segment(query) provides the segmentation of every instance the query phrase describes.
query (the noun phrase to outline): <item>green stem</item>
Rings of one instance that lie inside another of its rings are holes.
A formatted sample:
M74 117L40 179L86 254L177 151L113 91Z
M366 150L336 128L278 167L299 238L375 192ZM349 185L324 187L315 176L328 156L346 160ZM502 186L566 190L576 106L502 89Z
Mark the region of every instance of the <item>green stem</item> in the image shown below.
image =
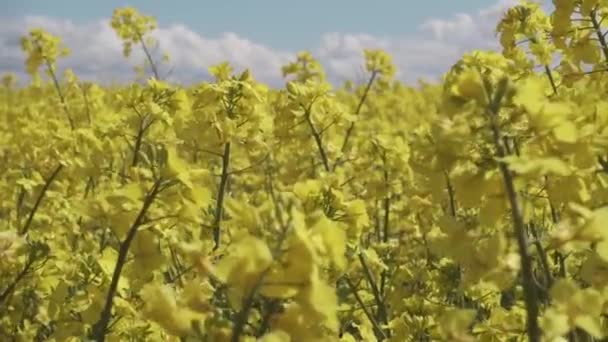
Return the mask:
M111 317L113 303L113 299L116 295L118 284L123 268L126 263L129 249L131 244L135 237L139 227L143 224L146 213L153 203L160 191L161 180L154 183L154 185L146 197L139 213L129 230L126 238L120 245L118 257L115 266L109 289L107 294L104 306L101 313L100 318L93 327L91 335L96 342L104 342L110 321Z
M596 14L597 14L596 10L592 10L590 14L590 19L601 47L602 51L607 62L608 62L608 45L606 41L605 37L601 30L601 26L599 22L597 20Z
M144 115L137 109L136 104L132 104L131 107L139 118L139 125L133 150L132 166L134 167L138 165L139 161L139 154L143 144L146 133L155 121L154 119L151 119L146 122L149 117L148 115Z
M362 108L362 107L366 100L374 81L377 76L378 72L374 70L371 74L370 78L364 90L364 92L356 108L355 115L358 116ZM352 122L347 130L341 149L342 152L345 152L348 146L349 140L353 132L355 126L355 122Z
M33 265L36 260L33 258L29 258L27 262L22 270L15 278L11 284L1 293L0 294L0 304L3 304L14 290L17 286L20 281L25 277Z
M305 118L308 125L310 129L320 154L325 171L330 172L331 170L330 164L325 150L323 146L322 139L320 134L315 128L311 118L311 110L312 104L307 108L305 110Z
M227 142L224 147L224 152L222 156L222 171L218 191L215 210L214 215L214 220L212 225L213 229L213 237L215 245L214 250L218 249L220 245L221 233L221 227L220 227L223 214L223 205L225 196L230 173L229 169L230 165L231 143Z
M377 321L369 310L366 306L361 297L360 297L356 288L348 276L344 276L344 278L351 291L355 297L356 300L365 314L368 319L371 323L374 329L377 339L381 341L387 338L383 330L380 326Z
M446 185L448 193L449 205L450 215L455 218L456 218L456 211L455 194L454 189L451 183L448 172L444 172L446 180Z
M140 43L148 61L150 64L153 73L155 78L158 80L160 80L159 74L156 65L153 60L151 55L144 41L142 36L138 33L138 39Z
M43 199L47 192L50 186L53 182L59 173L63 168L63 164L59 164L53 172L47 179L38 197L37 198L33 208L31 210L27 220L20 233L20 235L25 235L29 230L34 217L38 210L41 204Z
M78 84L79 87L83 96L83 98L85 106L86 114L89 125L92 125L92 118L91 114L89 101L87 91L81 84Z
M389 240L390 230L390 222L391 200L391 194L389 190L384 199L383 204L384 208L383 229L383 243L387 244ZM386 152L383 152L383 163L384 165L383 178L387 190L390 188L389 173L387 169L387 165ZM380 286L380 292L383 298L385 293L385 288L388 277L388 270L383 270L381 275Z
M386 306L371 272L364 258L363 253L359 253L358 256L360 262L363 268L365 277L370 286L372 290L373 295L377 305L377 316L378 320L384 324L388 324L388 316ZM386 332L384 335L388 335Z
M49 60L45 57L45 64L53 82L54 86L59 98L64 112L68 120L71 130L75 130L75 124L72 117L67 104L65 97L61 88L58 80L54 71L54 69Z
M533 266L533 261L529 251L524 219L520 202L515 187L513 176L507 165L504 161L500 160L498 164L504 183L507 196L510 204L512 220L520 256L520 261L523 278L523 283L524 297L527 315L527 334L530 342L540 342L541 335L541 331L538 320L539 312L539 307L537 289L534 279ZM497 157L500 159L506 157L505 147L501 138L501 134L498 122L498 117L502 99L506 91L506 80L499 85L499 89L488 107L488 114Z
M235 322L232 329L231 342L239 342L245 326L247 324L250 312L253 307L255 297L260 289L264 284L264 280L267 274L271 271L272 267L268 267L261 273L253 287L244 301L241 310L236 315ZM287 235L288 229L283 229L280 234L273 249L273 255L278 258L277 254L281 252L281 247Z
M554 93L554 95L557 95L558 93L557 87L551 70L549 66L547 65L544 66L545 72L549 80L552 87L552 89Z
M237 314L235 319L235 323L232 330L231 338L231 342L239 342L244 329L249 317L250 312L253 307L255 297L257 293L263 284L263 280L269 269L267 269L260 275L251 291L249 293L245 300L242 308Z
M542 268L543 268L545 279L547 289L551 288L553 284L553 278L551 270L549 264L547 255L545 250L541 243L539 234L534 223L529 223L530 230L534 238L534 244L539 254Z

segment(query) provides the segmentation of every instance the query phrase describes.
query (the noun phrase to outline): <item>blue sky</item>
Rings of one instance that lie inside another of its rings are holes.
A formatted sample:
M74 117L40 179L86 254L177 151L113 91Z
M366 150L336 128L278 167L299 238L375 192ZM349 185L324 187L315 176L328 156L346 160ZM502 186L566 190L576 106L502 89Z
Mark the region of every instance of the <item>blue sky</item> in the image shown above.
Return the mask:
M0 0L0 73L13 72L21 78L26 78L23 65L24 57L19 45L19 38L33 28L42 28L60 37L73 54L59 62L60 69L71 68L80 78L100 82L129 81L133 78L133 66L142 64L143 54L136 49L128 60L122 56L121 42L108 24L114 8L128 6L136 7L142 13L156 17L160 28L151 34L160 42L160 50L171 55L171 64L164 69L172 71L169 79L184 83L197 82L208 77L207 67L228 60L238 71L249 67L257 79L273 85L281 85L284 81L280 71L282 65L294 60L297 52L308 49L323 64L330 81L336 84L346 80L359 81L366 78L362 71L363 49L383 49L393 57L399 79L411 84L420 79L431 81L438 80L464 53L476 49L499 50L495 30L496 24L506 9L519 0L323 0L257 0L172 0Z
M494 3L490 0L425 0L421 1L393 0L372 1L368 0L311 0L301 1L267 0L256 1L248 0L218 0L214 1L194 0L132 0L128 1L106 0L101 1L81 0L0 0L3 4L3 16L14 17L29 15L39 15L70 19L76 22L84 22L109 16L114 8L131 5L150 15L156 16L162 26L178 23L186 25L195 31L210 36L217 36L226 31L235 32L249 39L278 48L295 49L313 45L324 32L336 32L365 33L382 36L386 35L395 36L414 31L424 20L435 17L446 17L459 12L471 12Z

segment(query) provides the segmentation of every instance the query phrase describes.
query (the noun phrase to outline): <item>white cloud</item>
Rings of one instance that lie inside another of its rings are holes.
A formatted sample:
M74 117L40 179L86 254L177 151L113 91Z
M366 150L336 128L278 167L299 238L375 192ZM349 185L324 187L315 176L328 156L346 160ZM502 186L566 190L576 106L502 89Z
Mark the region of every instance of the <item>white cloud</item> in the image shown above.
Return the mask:
M355 35L331 33L324 36L317 54L325 65L331 69L329 74L336 80L350 78L359 71L362 60L361 51L365 48L382 48L392 55L394 61L398 68L397 76L402 80L412 83L419 78L436 79L460 58L463 53L472 49L498 49L498 42L495 36L495 28L499 19L507 8L517 3L517 0L499 0L496 4L479 10L475 13L458 13L448 18L432 18L424 22L414 34L401 37L376 37L368 35Z
M331 80L336 82L346 79L359 79L362 75L362 53L364 48L382 48L391 54L398 69L398 77L407 82L413 82L419 78L436 78L444 72L465 52L471 49L494 49L498 47L494 33L495 26L503 11L509 6L514 4L517 0L499 0L496 4L472 13L459 13L447 18L433 18L426 21L411 35L382 37L365 34L326 33L320 39L319 45L312 49L313 54L321 60ZM34 27L41 27L61 37L62 41L72 50L72 54L60 63L60 67L71 67L81 78L104 82L113 81L127 81L133 77L132 65L143 60L143 54L136 47L134 55L127 60L122 55L122 47L107 19L84 24L40 16L7 20L0 24L0 72L16 71L22 76L24 56L20 50L19 37ZM208 38L181 24L158 29L154 35L160 41L160 50L168 52L171 57L172 79L188 83L207 78L206 69L211 65L227 59L238 69L250 67L257 79L275 85L282 84L280 66L294 59L296 51L282 51L253 42L235 33L226 33L216 38Z

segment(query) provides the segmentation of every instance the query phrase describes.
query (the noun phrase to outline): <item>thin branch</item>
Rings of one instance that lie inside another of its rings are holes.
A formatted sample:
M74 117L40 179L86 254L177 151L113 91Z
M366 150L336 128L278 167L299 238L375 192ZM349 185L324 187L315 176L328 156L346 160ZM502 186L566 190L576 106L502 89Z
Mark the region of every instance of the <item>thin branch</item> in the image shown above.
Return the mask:
M223 214L223 207L224 199L226 192L227 185L230 174L229 169L230 164L231 144L230 142L226 142L224 148L224 152L222 156L222 172L217 194L216 205L214 213L214 220L212 224L213 230L213 237L215 245L214 250L218 249L220 245L220 226Z
M144 41L142 36L138 33L138 39L140 43L148 61L149 62L153 72L154 76L157 80L160 80L159 74L155 63L153 60L151 55Z
M604 55L604 57L608 62L608 45L605 39L605 37L601 30L601 23L597 21L596 12L596 10L592 10L590 14L590 18L597 37Z
M358 116L366 100L374 81L378 73L375 69L371 74L363 94L356 108L355 115ZM355 122L352 122L347 130L341 149L342 152L345 152L348 146L349 140L351 136L355 126Z
M27 274L36 260L35 258L31 257L30 257L25 265L22 270L15 278L11 284L0 294L0 305L4 303L12 293L17 286L18 284Z
M552 87L552 89L554 93L554 95L557 95L558 93L556 84L551 70L549 66L547 65L544 66L545 72L549 80Z
M602 171L607 174L608 174L608 160L604 158L601 156L597 156L598 163L599 163L601 167L601 171Z
M99 319L92 328L91 335L96 342L104 342L110 321L112 312L113 300L117 292L118 284L123 268L126 263L129 249L131 244L134 239L139 228L143 223L146 213L153 203L160 191L161 183L160 179L153 184L152 188L144 200L142 207L138 215L129 230L126 238L120 245L118 257L115 266L109 289L107 294L104 306Z
M67 102L64 95L59 83L58 79L54 71L54 69L50 62L49 58L44 58L45 63L54 85L56 91L61 103L64 112L68 120L71 130L75 130L75 124L72 117L68 107Z
M78 86L82 93L85 106L85 109L87 118L89 125L92 125L92 119L91 114L89 101L87 92L85 88L79 82Z
M448 193L449 204L450 212L451 216L455 218L456 216L456 211L455 194L454 189L451 183L448 172L446 171L445 170L446 185Z
M244 173L251 170L255 169L256 167L260 167L264 161L266 161L269 157L271 155L267 154L261 160L246 167L236 170L231 171L230 170L229 175L234 175ZM221 175L217 175L220 176L221 178Z
M526 307L527 317L527 331L529 342L540 342L541 332L538 319L540 309L539 308L537 288L534 282L533 261L528 249L528 245L521 205L517 197L513 176L506 163L501 160L498 164L504 183L511 209L511 215L518 246L523 279L524 298ZM497 157L501 159L506 157L505 147L502 142L498 119L501 103L506 91L506 79L502 81L491 102L487 109Z
M31 211L27 220L20 233L20 235L25 235L29 230L34 217L38 210L41 204L43 199L47 192L50 186L53 182L59 173L63 168L63 164L59 164L45 182L45 183Z
M221 153L216 152L209 150L201 148L197 149L202 152L206 153L219 157L223 157L223 154Z
M361 308L372 325L374 329L376 335L379 340L384 340L387 338L383 330L367 307L365 305L362 299L359 295L357 289L348 276L344 276L343 278L346 282L354 296L356 300L359 304Z
M546 252L540 240L538 232L534 223L530 223L529 226L531 232L534 238L534 244L540 257L541 265L542 266L545 278L545 284L546 288L551 288L553 284L553 278L551 270L549 264Z
M304 108L305 112L305 118L307 122L317 146L325 169L327 172L331 171L329 161L325 150L323 146L321 135L316 130L312 121L311 117L311 113L312 103L307 107L309 108Z
M389 239L390 233L390 222L391 200L391 195L390 190L384 199L383 204L384 209L383 228L383 242L387 244ZM386 152L384 152L382 156L384 166L383 175L385 185L389 190L389 173L387 169L387 165ZM381 275L380 286L380 292L383 298L384 296L386 283L388 274L387 270L383 270ZM378 315L380 312L380 305L378 309ZM388 317L387 319L386 324L388 321ZM386 311L384 314L386 315Z
M265 278L272 268L268 266L260 275L256 281L256 282L246 298L242 304L242 308L236 315L235 321L232 330L231 342L239 342L245 326L248 320L250 312L253 306L255 297L262 286ZM287 234L288 229L283 229L280 234L273 250L274 254L279 253L284 240Z
M389 323L388 322L388 318L387 313L386 306L371 272L364 258L363 253L359 253L358 257L361 264L363 268L365 277L367 280L372 290L373 295L376 302L378 306L377 311L377 316L379 320L385 324Z

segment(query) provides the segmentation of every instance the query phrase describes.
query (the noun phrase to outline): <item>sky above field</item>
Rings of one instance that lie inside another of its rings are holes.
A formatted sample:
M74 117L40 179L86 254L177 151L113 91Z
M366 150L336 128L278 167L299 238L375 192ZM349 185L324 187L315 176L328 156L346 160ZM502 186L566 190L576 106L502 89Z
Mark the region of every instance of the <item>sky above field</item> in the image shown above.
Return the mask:
M133 6L145 14L155 16L159 23L159 28L153 35L160 41L160 49L172 57L171 64L165 67L170 79L187 83L206 78L206 67L228 59L238 70L249 66L258 79L277 85L281 83L280 66L293 59L297 51L308 50L323 63L331 80L337 82L347 79L359 80L362 76L362 49L367 48L382 48L390 53L399 69L398 78L411 83L420 78L435 80L465 52L472 49L498 49L494 30L497 20L507 7L514 4L517 0L433 0L415 1L393 0L374 1L352 0L309 0L305 1L267 0L260 1L244 0L205 1L201 0L129 0L80 1L72 0L0 0L0 73L12 71L23 77L23 56L19 47L19 37L34 27L41 27L61 37L73 53L59 65L71 68L84 78L99 81L123 81L133 76L131 69L143 56L136 54L127 60L122 57L120 43L108 23L114 7Z

